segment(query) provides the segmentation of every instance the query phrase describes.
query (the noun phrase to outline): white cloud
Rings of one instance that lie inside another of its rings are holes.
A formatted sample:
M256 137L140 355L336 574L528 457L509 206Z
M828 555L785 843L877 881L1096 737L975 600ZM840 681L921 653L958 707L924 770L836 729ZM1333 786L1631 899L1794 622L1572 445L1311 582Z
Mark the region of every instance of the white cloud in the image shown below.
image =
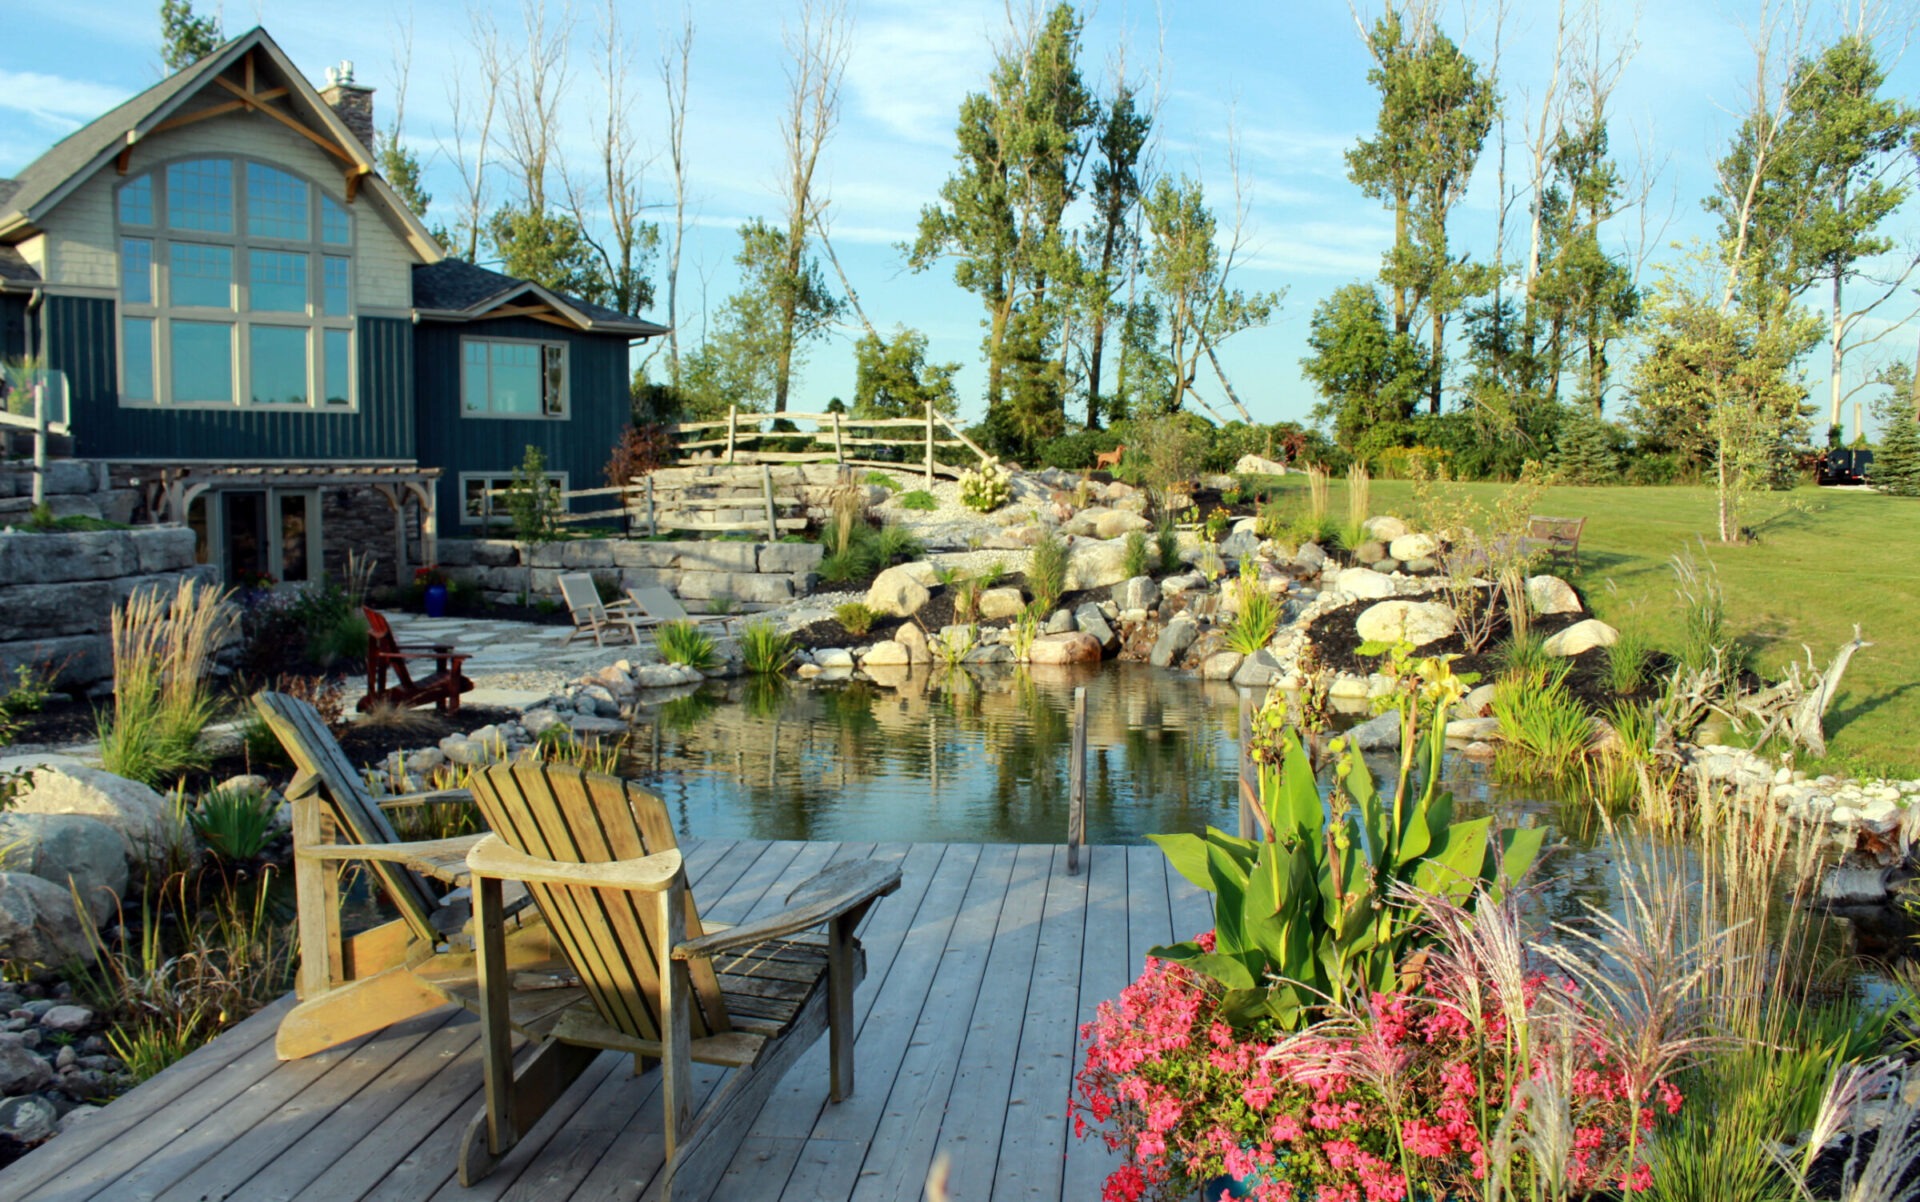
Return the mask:
M123 88L87 80L0 68L0 109L25 113L62 131L75 129L125 101L130 94Z
M846 72L846 91L860 117L877 124L893 136L928 145L950 146L959 103L969 90L983 88L991 65L990 27L981 13L916 5L894 5L892 11L862 13Z

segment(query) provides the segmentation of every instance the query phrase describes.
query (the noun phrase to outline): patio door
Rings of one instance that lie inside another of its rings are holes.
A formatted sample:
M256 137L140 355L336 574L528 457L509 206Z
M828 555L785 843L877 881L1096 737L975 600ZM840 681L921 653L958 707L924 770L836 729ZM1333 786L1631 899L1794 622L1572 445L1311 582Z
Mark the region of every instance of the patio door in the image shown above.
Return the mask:
M215 552L222 579L229 585L255 585L269 579L275 583L307 583L321 576L321 519L317 488L267 489L229 489L206 495L204 509L197 503L189 520L201 535L202 547ZM214 559L203 555L202 563Z

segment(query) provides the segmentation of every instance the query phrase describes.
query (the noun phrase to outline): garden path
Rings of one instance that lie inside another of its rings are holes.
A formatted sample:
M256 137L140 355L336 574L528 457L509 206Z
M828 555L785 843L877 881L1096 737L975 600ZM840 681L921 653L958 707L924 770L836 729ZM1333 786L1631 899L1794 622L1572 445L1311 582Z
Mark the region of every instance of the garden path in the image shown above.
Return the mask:
M919 1199L935 1156L949 1157L954 1199L1083 1199L1096 1197L1115 1160L1100 1143L1072 1139L1067 1097L1082 1054L1077 1027L1135 976L1149 947L1211 927L1210 898L1170 871L1155 847L1094 846L1080 874L1068 875L1064 848L1043 845L861 844L703 840L687 844L689 867L709 918L736 922L776 909L791 888L833 861L876 857L903 864L903 887L872 910L861 931L869 968L856 997L857 1085L853 1098L828 1105L825 1039L814 1045L773 1093L714 1194L734 1202L780 1199ZM478 1188L462 1189L453 1175L458 1138L479 1104L478 1023L450 1006L302 1061L276 1062L271 1039L285 1000L240 1025L0 1173L0 1196L20 1202L80 1202L126 1198L472 1202L521 1197L560 1202L651 1198L661 1161L658 1073L632 1077L630 1060L605 1053ZM719 1072L703 1069L695 1088L710 1089Z

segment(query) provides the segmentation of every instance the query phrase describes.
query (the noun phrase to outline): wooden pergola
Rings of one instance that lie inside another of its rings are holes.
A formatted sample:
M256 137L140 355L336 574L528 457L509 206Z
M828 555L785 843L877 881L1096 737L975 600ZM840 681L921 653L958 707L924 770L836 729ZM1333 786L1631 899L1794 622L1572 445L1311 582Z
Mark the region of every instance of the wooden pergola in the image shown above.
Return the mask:
M149 461L117 466L139 479L150 520L156 523L171 521L185 524L192 503L210 490L233 488L295 488L370 487L388 503L394 515L395 583L405 585L409 579L405 509L409 496L421 506L421 558L426 565L437 561L437 510L436 487L442 469L408 464L221 464Z

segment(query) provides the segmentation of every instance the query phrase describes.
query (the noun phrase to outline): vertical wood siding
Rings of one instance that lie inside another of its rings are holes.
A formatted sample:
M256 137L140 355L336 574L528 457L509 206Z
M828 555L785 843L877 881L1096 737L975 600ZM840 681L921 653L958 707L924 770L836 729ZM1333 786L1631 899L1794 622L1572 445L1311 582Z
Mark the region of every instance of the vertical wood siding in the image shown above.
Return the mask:
M462 510L457 478L464 471L506 476L519 466L529 444L542 449L550 471L566 471L573 489L599 488L605 484L604 471L614 443L630 419L628 348L625 336L585 334L526 318L507 318L459 324L423 322L416 327L416 394L419 411L418 457L422 464L442 466L439 500L441 532L458 535ZM469 418L461 414L461 337L536 339L569 343L569 418L562 420ZM606 498L592 498L576 507L582 511L607 508Z
M115 303L100 298L48 297L46 321L49 366L68 373L77 454L102 458L279 460L410 459L414 457L413 330L406 319L361 317L357 326L359 405L356 412L121 408L117 396Z

